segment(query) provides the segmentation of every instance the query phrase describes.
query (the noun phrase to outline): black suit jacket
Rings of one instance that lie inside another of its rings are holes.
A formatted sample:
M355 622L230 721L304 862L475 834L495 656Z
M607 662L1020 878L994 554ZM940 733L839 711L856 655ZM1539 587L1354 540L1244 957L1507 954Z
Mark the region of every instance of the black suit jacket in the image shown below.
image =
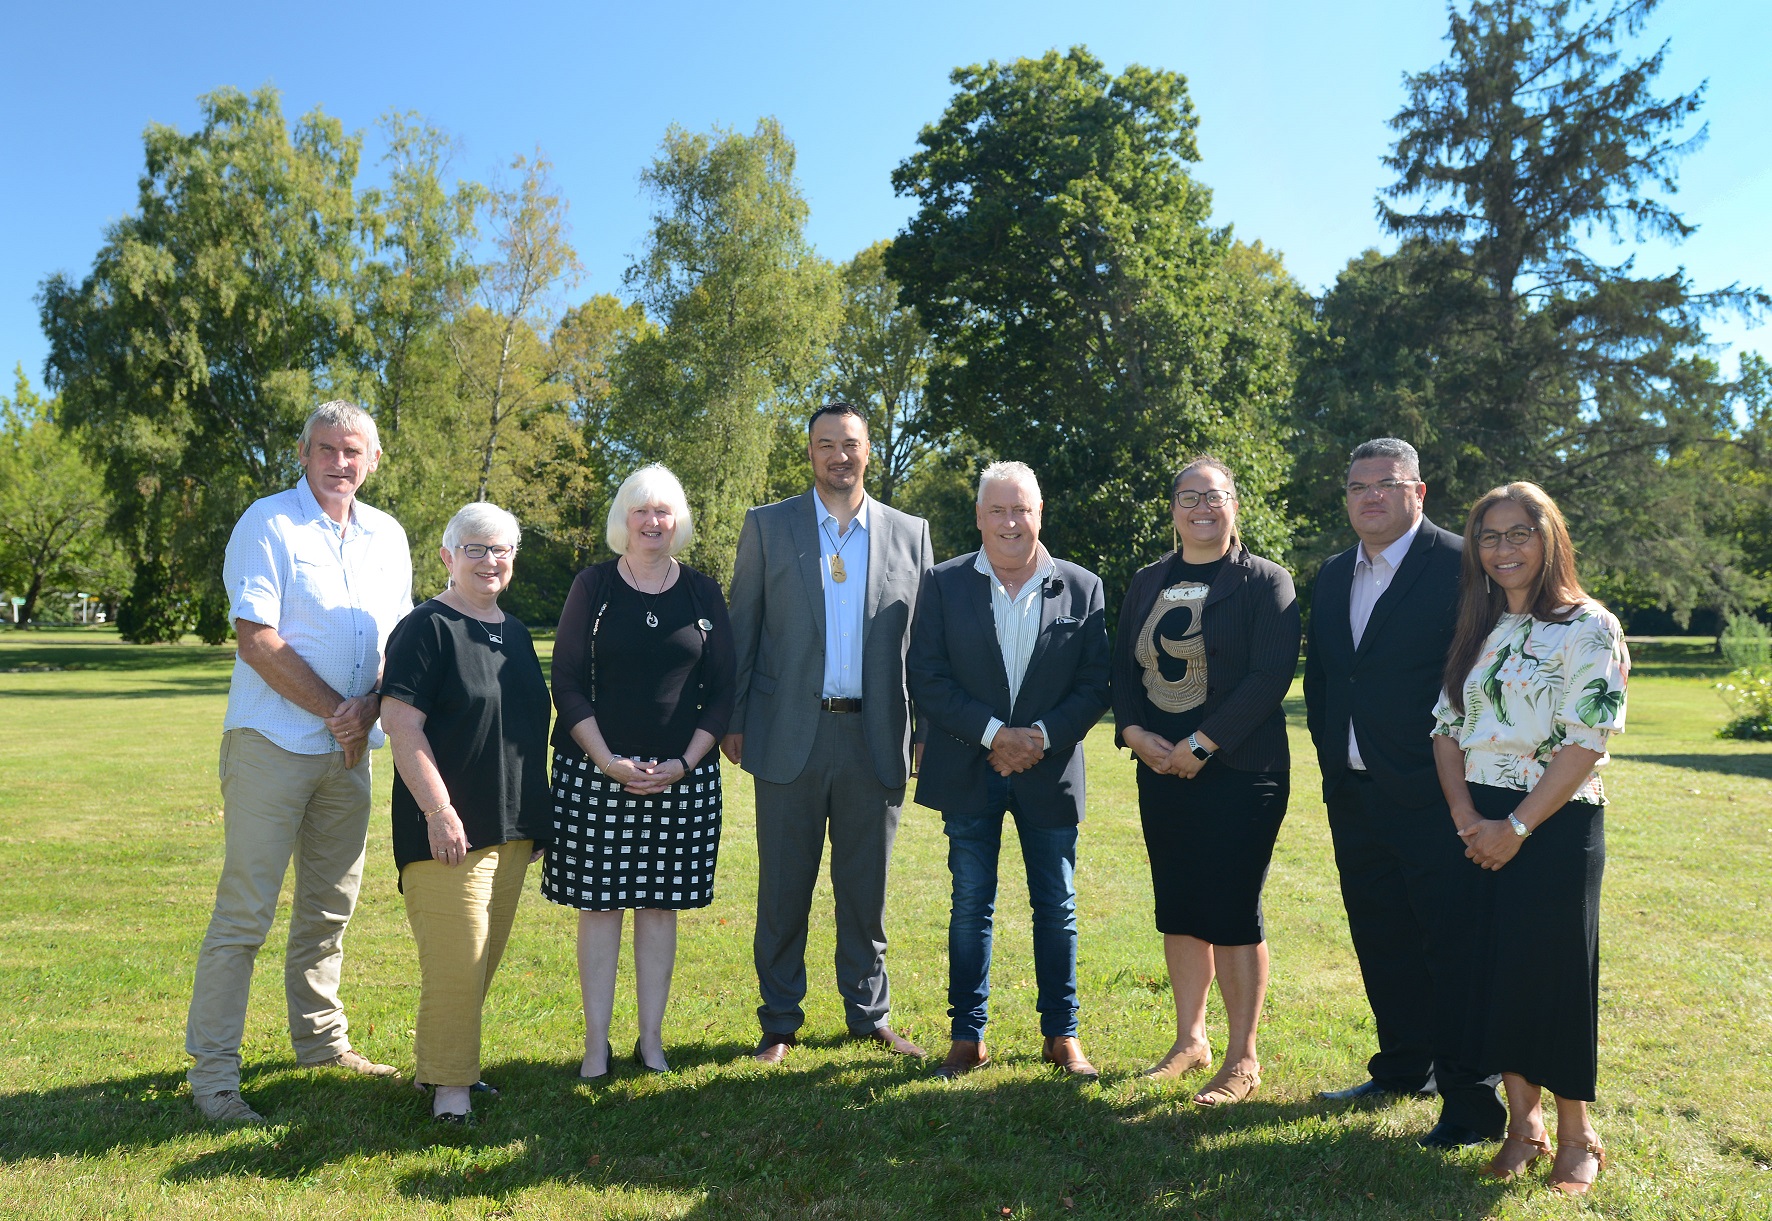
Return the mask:
M992 772L981 739L993 716L1011 727L1028 727L1041 720L1050 738L1041 762L1010 779L1021 816L1040 826L1072 825L1082 821L1085 801L1085 772L1081 741L1109 706L1109 664L1102 582L1093 572L1059 559L1041 591L1040 628L1015 705L1010 707L1008 677L995 631L989 578L975 569L976 551L937 565L921 589L907 657L907 675L920 720L930 728L914 797L919 804L946 812L967 813L985 809Z
M1442 529L1424 518L1409 551L1375 606L1356 651L1349 618L1351 585L1359 544L1327 560L1316 578L1308 636L1304 690L1309 728L1318 756L1326 798L1347 772L1348 728L1351 720L1368 773L1390 801L1411 809L1442 802L1431 745L1432 709L1441 690L1443 669L1456 624L1463 542L1461 536Z

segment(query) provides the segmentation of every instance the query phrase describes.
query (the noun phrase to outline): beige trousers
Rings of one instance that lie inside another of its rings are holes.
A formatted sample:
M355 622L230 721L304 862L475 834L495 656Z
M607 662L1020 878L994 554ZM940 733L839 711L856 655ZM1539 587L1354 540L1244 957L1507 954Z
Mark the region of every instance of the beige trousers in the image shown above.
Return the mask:
M461 865L451 867L434 860L414 861L403 868L401 880L407 912L419 953L421 990L415 1037L415 1081L434 1085L471 1086L479 1080L483 1004L504 951L519 902L533 844L527 839L469 852Z
M298 1063L322 1062L348 1049L348 1025L338 995L343 936L358 897L370 809L371 765L367 751L354 770L343 767L343 754L303 755L283 750L253 729L224 732L218 765L224 805L225 858L211 918L199 952L185 1045L194 1062L187 1075L195 1095L240 1088L241 1047L255 958L271 927L283 879L293 858L296 873L285 964L285 986L290 1037Z

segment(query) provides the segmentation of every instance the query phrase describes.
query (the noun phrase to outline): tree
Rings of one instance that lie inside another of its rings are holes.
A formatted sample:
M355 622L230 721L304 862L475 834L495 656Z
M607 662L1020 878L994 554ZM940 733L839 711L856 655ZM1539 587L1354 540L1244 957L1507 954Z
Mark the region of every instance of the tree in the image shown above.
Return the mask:
M1186 455L1217 448L1238 472L1245 536L1266 555L1284 554L1288 516L1276 493L1286 472L1284 427L1291 382L1290 348L1304 300L1274 256L1209 226L1210 193L1190 177L1197 121L1183 76L1133 65L1116 77L1080 46L1067 53L959 69L951 77L958 90L941 119L918 135L919 150L894 170L893 185L920 207L886 254L885 270L928 328L939 354L928 375L928 429L965 434L987 455L1028 461L1062 511L1049 512L1044 530L1054 550L1098 567L1110 586L1123 586L1132 570L1168 548L1168 482Z
M15 389L12 399L0 398L0 586L23 599L16 618L28 623L37 616L39 599L49 590L81 592L116 580L109 541L101 532L107 506L100 476L83 460L76 438L65 433L54 420L55 406L34 393L21 365L15 371Z
M249 95L226 88L201 98L201 127L189 135L159 124L148 127L137 212L111 226L90 274L77 286L58 274L45 280L38 299L49 346L48 381L60 398L60 421L78 432L104 474L115 529L137 570L123 626L137 639L172 639L194 619L207 639L224 639L228 629L220 572L228 531L250 500L290 485L296 475L295 442L304 417L334 377L343 377L358 326L351 300L359 254L354 186L360 141L316 109L290 130L273 89Z
M624 279L661 329L637 336L617 361L615 440L637 460L663 460L684 483L698 522L693 561L723 582L728 581L744 512L764 496L776 422L805 408L826 359L839 308L836 276L804 239L807 205L794 179L795 149L774 119L764 118L749 136L723 128L704 135L673 127L665 135L660 155L641 176L658 203L645 249Z
M1360 302L1338 301L1327 312L1348 320L1345 332L1394 346L1384 355L1341 351L1342 369L1330 380L1375 410L1369 431L1399 431L1381 409L1399 387L1386 368L1434 389L1416 439L1432 451L1443 503L1465 504L1488 487L1511 478L1533 478L1558 498L1583 544L1589 570L1602 580L1648 589L1678 612L1734 600L1733 560L1705 531L1703 462L1676 461L1682 453L1730 443L1726 388L1704 352L1704 320L1721 310L1764 306L1764 294L1737 287L1697 293L1683 274L1639 276L1632 258L1606 263L1588 248L1593 237L1682 239L1692 230L1664 201L1675 188L1675 164L1704 138L1680 134L1701 104L1702 88L1664 100L1651 91L1667 48L1640 58L1625 57L1619 44L1640 32L1657 0L1619 0L1602 5L1571 0L1480 0L1450 15L1447 60L1407 79L1408 102L1391 122L1399 136L1385 162L1398 176L1377 207L1383 224L1406 242L1396 268L1364 267L1348 284L1371 308L1394 309L1373 286L1388 276L1434 319L1433 333L1406 334L1357 316ZM1305 404L1306 416L1331 410L1320 395ZM1414 211L1392 205L1419 199Z

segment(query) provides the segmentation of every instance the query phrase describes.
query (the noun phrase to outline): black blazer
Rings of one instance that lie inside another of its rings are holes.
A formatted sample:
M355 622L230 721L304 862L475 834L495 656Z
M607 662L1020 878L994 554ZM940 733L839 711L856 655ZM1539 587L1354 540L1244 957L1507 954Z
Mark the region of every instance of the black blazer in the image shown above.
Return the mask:
M937 565L921 589L907 657L907 677L920 720L929 730L914 797L919 804L946 812L966 813L984 810L993 773L980 739L993 716L1012 728L1043 722L1050 739L1041 761L1010 779L1021 816L1038 826L1074 825L1083 819L1086 777L1081 741L1106 710L1109 697L1109 654L1102 583L1093 572L1059 559L1041 592L1040 627L1014 707L1010 708L1008 678L996 636L989 578L975 569L976 551Z
M1442 802L1431 745L1432 709L1442 688L1442 674L1456 625L1463 539L1423 519L1409 551L1373 610L1358 650L1354 648L1349 617L1351 585L1359 544L1328 559L1320 570L1314 586L1304 684L1309 730L1318 754L1326 798L1347 772L1348 728L1351 720L1368 773L1387 798L1401 807L1418 808Z
M1286 771L1291 765L1282 703L1296 672L1301 632L1299 608L1292 578L1283 567L1250 554L1246 547L1237 546L1215 576L1201 610L1209 683L1200 730L1219 746L1214 758L1238 771ZM1116 744L1123 746L1122 727L1143 724L1146 703L1140 669L1135 658L1135 637L1162 589L1171 583L1172 552L1134 574L1121 609L1114 652L1113 705L1116 718Z

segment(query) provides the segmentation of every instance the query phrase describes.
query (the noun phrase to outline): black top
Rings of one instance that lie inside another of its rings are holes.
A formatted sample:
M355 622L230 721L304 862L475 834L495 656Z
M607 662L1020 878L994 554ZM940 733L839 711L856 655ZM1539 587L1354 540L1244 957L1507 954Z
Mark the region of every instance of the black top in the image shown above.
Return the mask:
M1180 739L1198 730L1218 744L1217 760L1239 771L1285 770L1290 764L1282 702L1298 665L1301 617L1292 580L1286 570L1239 547L1218 562L1208 581L1200 581L1207 566L1188 566L1174 552L1134 574L1122 606L1114 650L1113 701L1118 745L1125 727L1142 726L1175 741L1168 729L1180 729ZM1150 670L1139 662L1139 640L1157 654ZM1204 598L1194 597L1186 585L1208 584ZM1146 674L1160 678L1147 688Z
M1375 604L1358 648L1354 647L1350 619L1351 584L1360 544L1325 561L1314 587L1304 681L1308 725L1317 751L1326 797L1341 782L1348 765L1348 731L1352 723L1369 776L1390 800L1406 808L1429 807L1443 802L1432 751L1433 708L1442 686L1442 673L1456 625L1463 539L1425 519L1387 588Z
M485 624L433 599L422 604L396 626L388 641L382 687L383 694L411 705L427 716L423 729L472 851L542 834L549 810L548 691L530 635L523 624L507 614L502 625ZM432 857L425 820L404 779L396 771L392 803L393 843L396 867Z
M583 570L573 584L559 623L553 660L553 693L559 712L553 735L554 746L577 755L580 751L569 732L579 723L594 716L607 746L616 754L662 759L682 757L697 729L706 729L716 740L726 732L735 694L735 659L731 629L718 582L682 565L676 583L655 598L629 586L611 561ZM659 620L655 628L646 622L648 611Z

